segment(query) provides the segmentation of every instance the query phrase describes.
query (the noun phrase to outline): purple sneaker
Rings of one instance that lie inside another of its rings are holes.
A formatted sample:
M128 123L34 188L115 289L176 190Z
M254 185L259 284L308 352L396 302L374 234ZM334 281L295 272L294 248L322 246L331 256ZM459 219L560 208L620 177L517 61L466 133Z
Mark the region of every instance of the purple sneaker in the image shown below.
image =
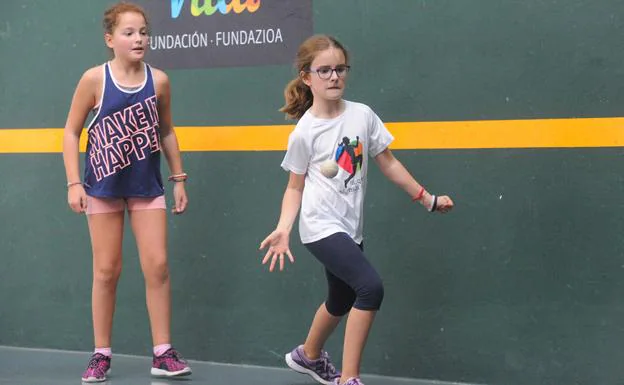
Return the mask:
M310 360L304 355L303 345L294 348L292 352L285 355L285 360L288 366L296 372L309 375L319 383L327 385L333 385L336 381L340 379L341 374L337 371L335 367L331 362L328 354L324 351L321 352L321 357L316 360Z
M102 382L107 380L107 376L110 372L111 362L111 357L106 356L100 353L96 353L91 356L88 366L84 372L82 376L82 382L91 383L98 382Z
M160 356L153 356L153 362L151 370L151 374L154 376L163 377L174 377L190 375L192 372L186 361L182 357L174 348L170 348Z
M349 378L345 383L341 384L340 383L340 378L337 378L333 384L336 385L364 385L360 380L359 378Z

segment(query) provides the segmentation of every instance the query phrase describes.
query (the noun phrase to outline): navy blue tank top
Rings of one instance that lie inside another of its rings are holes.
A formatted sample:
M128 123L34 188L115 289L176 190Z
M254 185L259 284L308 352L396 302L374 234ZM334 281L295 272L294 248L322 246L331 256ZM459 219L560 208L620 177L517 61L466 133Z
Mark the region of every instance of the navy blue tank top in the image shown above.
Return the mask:
M104 66L104 85L99 109L88 128L88 137L85 161L85 171L84 186L88 195L96 197L156 197L164 194L160 168L160 143L159 120L157 109L157 101L151 68L145 63L145 80L141 86L131 91L122 89L115 80L107 62Z

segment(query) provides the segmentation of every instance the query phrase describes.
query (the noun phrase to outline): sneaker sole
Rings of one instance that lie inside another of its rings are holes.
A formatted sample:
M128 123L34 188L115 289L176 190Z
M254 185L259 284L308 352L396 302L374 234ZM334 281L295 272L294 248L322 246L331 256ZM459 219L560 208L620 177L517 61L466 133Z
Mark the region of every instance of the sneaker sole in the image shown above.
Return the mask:
M102 379L98 379L94 377L82 378L81 379L82 382L85 383L95 383L104 382L108 380L108 375L110 375L111 371L111 369L109 369L108 371L107 369L106 376Z
M334 381L327 381L321 378L318 374L311 370L303 367L296 363L292 358L291 353L287 353L285 356L285 361L288 366L293 370L297 372L302 374L306 374L312 377L316 381L322 384L327 385L334 385Z
M187 376L191 374L192 372L189 366L179 371L172 372L161 369L155 368L151 368L151 374L152 376L161 377L176 377Z

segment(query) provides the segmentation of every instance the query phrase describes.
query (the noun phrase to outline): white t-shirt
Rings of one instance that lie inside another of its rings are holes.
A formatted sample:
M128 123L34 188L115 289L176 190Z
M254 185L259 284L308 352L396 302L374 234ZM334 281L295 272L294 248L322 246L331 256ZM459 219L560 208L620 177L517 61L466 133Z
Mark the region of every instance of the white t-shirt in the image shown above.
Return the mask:
M374 157L386 149L394 139L378 116L366 105L344 100L345 108L342 114L332 119L323 119L313 116L309 110L302 116L289 138L288 149L281 165L285 170L301 175L306 174L299 223L300 238L303 243L311 243L338 232L346 232L357 244L362 241L364 199L367 180L368 156ZM332 180L324 176L320 171L322 162L332 158L337 161L339 168L338 174Z

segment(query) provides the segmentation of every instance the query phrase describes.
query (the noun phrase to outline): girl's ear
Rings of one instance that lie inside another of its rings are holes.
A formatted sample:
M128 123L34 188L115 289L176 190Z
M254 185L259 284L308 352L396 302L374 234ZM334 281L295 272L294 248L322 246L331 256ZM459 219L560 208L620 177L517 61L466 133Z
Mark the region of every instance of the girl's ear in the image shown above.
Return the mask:
M303 83L309 86L311 85L310 78L310 74L304 71L300 71L299 76Z
M106 33L105 33L104 37L105 43L106 44L108 48L112 49L113 48L112 39L112 34Z

